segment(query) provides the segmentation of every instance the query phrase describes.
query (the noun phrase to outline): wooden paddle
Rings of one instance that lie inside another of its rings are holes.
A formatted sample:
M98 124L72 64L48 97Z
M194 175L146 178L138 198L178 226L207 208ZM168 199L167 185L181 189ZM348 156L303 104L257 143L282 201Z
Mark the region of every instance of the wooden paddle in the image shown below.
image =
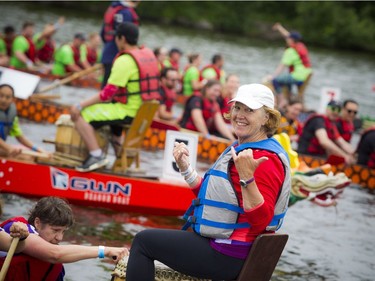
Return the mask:
M15 237L17 238L13 238L11 245L5 260L0 273L0 281L2 281L5 279L10 263L13 256L17 247L19 241L19 237Z
M50 158L50 155L46 153L40 152L24 149L22 149L21 152L21 154L35 157L44 158Z
M68 83L74 80L84 76L102 68L102 66L101 64L97 64L89 68L76 72L65 78L57 81L41 89L38 94L46 92L51 90L55 88Z

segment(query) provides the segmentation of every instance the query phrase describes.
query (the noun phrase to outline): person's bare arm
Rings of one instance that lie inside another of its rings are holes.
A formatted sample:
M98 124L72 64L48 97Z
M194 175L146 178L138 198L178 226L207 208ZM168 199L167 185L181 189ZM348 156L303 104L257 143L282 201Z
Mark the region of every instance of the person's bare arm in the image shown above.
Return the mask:
M172 112L168 112L166 108L166 105L165 104L161 104L159 107L158 112L158 117L163 120L167 120L169 121L174 119Z
M194 124L198 131L202 133L205 136L209 134L209 132L204 119L203 116L202 110L197 108L191 111L191 116Z
M30 234L27 240L25 248L23 252L24 253L41 260L52 263L70 263L85 259L96 258L98 257L98 246L65 245L60 245L52 244L46 241L42 238L35 234ZM113 258L116 262L124 256L128 254L128 248L112 247L105 247L104 251L104 255L107 257Z
M347 153L337 145L333 141L328 138L327 131L323 128L316 130L315 135L317 137L320 144L328 153L328 154L332 154L340 156L344 158L347 164L351 164L355 162L355 160L353 156Z
M3 139L0 138L0 154L2 154L6 156L12 157L16 156L21 153L21 149L14 146L6 143Z
M277 22L277 23L274 24L273 29L279 31L284 38L289 37L290 34L288 30L284 28L281 24Z
M349 154L353 154L355 153L355 149L351 144L346 141L341 137L337 139L336 142L345 152Z

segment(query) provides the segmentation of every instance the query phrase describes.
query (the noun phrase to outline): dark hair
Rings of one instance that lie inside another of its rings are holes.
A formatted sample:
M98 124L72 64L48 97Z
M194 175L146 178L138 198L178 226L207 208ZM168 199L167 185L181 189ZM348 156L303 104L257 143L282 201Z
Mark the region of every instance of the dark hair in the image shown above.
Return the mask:
M212 58L212 64L214 64L223 59L223 56L220 54L215 54Z
M162 69L160 76L160 78L166 78L169 71L176 71L177 73L177 70L171 67L166 67Z
M346 99L345 101L344 99L343 106L344 107L349 103L353 103L357 105L358 105L358 102L352 99Z
M27 21L23 23L22 29L24 29L31 26L35 26L34 22L30 21Z
M116 29L116 37L121 38L122 36L125 37L127 43L134 46L135 45L137 45L139 36L139 30L138 26L130 22L125 22L120 24L119 24Z
M221 82L219 80L213 79L209 79L211 80L208 80L206 84L203 87L201 91L203 95L204 96L205 96L207 89L210 88L215 85L221 85Z
M4 34L8 34L16 32L15 31L14 27L10 25L6 25L8 26L5 26L3 30L4 32Z
M74 222L73 212L70 206L66 200L56 197L44 197L39 200L29 214L28 223L34 226L35 219L38 218L40 219L41 223L50 225L55 226L63 226L68 228L72 226Z
M191 53L193 54L189 54L188 57L187 55L189 63L193 63L193 61L197 59L200 55L199 53Z
M10 88L12 92L12 95L14 98L15 94L14 89L11 85L7 84L1 84L0 87L1 90L2 88L6 87Z

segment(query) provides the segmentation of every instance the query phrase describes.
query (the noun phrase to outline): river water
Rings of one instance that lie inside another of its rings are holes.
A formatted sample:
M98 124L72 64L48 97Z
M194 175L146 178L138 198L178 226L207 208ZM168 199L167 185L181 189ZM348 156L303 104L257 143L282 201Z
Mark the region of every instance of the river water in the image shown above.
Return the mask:
M375 228L375 197L366 190L351 186L341 194L336 207L323 208L306 201L299 202L289 209L284 227L280 231L288 233L290 237L272 280L374 280L375 272L375 241L373 232ZM247 38L240 38L171 27L162 27L154 25L141 25L141 42L152 48L163 45L169 48L177 45L186 53L194 51L203 53L205 63L214 53L219 52L225 56L225 72L239 74L242 83L260 82L263 77L274 70L282 54L283 42L268 43ZM316 108L319 103L319 97L322 87L336 87L341 89L343 98L353 97L359 101L361 115L374 116L375 94L371 89L375 81L375 54L368 54L310 48L311 56L314 67L314 75L306 92L306 100L309 107ZM110 211L73 206L77 222L74 228L66 234L65 243L76 243L92 245L130 245L133 235L145 227L159 227L178 228L181 222L178 218L147 216L141 214L115 213ZM20 3L9 3L0 2L0 29L7 24L13 24L19 31L23 20L34 20L39 31L45 22L54 22L62 12L67 18L66 25L55 35L58 42L68 41L76 31L90 32L99 30L101 19L75 12L45 10L37 12L30 3L26 6ZM109 280L113 265L105 261L89 260L66 265L66 280L76 281ZM53 125L34 124L22 119L21 125L25 134L34 142L52 151L53 147L42 143L42 139L54 137L55 129ZM16 215L26 215L35 201L14 195L5 195L3 220ZM146 163L147 169L157 173L161 172L162 153L141 152L141 160ZM63 87L61 90L70 104L95 91ZM207 167L202 163L200 169Z

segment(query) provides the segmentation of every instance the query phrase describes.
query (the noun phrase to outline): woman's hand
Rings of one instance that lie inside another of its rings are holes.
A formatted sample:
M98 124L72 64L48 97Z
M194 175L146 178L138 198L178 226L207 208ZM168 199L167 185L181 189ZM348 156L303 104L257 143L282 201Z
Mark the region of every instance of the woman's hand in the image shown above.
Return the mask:
M190 164L189 159L189 152L187 146L183 143L181 143L175 142L175 145L173 151L173 155L180 170L181 171L186 171L188 168Z
M10 236L12 236L14 238L19 237L17 238L23 239L27 238L29 235L29 233L28 228L26 224L21 222L15 222L11 225L10 230Z
M112 258L116 263L124 257L129 255L129 251L127 248L111 247L105 247L105 256Z
M247 149L240 152L237 155L233 146L231 148L231 152L233 160L239 175L240 179L244 179L246 180L251 179L254 175L255 170L257 169L260 164L267 160L268 160L268 158L264 156L258 159L254 159L253 154L253 150L251 149Z

